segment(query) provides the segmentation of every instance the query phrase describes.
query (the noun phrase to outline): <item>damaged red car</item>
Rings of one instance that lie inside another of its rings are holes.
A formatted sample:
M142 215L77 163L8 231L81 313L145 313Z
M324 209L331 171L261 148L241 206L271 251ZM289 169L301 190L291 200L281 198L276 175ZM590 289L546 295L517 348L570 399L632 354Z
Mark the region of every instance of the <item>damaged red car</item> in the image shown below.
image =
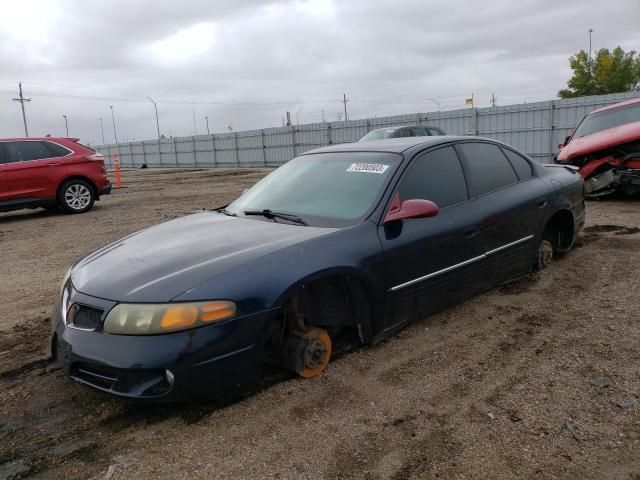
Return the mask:
M578 168L585 180L585 196L597 197L610 194L617 191L625 195L634 195L640 193L640 97L595 110L584 117L573 133L568 136L564 144L560 145L561 150L555 161L559 164L572 165Z

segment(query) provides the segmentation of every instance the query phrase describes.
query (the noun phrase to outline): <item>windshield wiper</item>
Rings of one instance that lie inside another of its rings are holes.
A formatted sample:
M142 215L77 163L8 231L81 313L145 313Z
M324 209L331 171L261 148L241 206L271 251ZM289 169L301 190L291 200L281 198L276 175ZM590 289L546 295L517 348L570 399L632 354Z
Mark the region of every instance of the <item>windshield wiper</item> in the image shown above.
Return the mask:
M274 212L269 209L264 209L262 210L250 210L244 211L244 215L258 215L263 216L268 219L272 219L279 218L287 220L296 223L300 225L308 226L309 225L306 221L299 217L295 215L286 213L278 212Z
M223 208L219 208L215 209L216 212L224 214L229 216L236 217L237 215L237 214L227 210L226 209L225 207L221 207Z

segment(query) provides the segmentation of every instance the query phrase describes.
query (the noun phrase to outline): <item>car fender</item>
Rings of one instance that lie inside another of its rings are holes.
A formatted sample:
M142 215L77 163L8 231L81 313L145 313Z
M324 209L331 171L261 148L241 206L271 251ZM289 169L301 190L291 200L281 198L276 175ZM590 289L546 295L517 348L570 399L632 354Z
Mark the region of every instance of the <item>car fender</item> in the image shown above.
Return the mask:
M247 315L264 310L280 308L284 304L294 288L302 284L333 276L350 276L361 282L369 296L374 323L382 322L385 295L383 286L373 279L384 278L382 249L373 223L365 221L355 226L344 229L288 247L215 277L177 296L173 301L195 301L221 299L236 301L239 315Z

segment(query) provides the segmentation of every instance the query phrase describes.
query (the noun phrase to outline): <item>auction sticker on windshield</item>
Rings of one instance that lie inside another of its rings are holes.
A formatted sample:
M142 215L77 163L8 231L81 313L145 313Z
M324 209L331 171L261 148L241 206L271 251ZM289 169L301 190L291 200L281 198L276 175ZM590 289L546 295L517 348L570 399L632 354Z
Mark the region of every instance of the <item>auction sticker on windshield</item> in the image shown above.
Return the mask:
M380 164L364 163L353 163L348 167L346 171L349 172L368 173L383 174L389 167L389 165Z

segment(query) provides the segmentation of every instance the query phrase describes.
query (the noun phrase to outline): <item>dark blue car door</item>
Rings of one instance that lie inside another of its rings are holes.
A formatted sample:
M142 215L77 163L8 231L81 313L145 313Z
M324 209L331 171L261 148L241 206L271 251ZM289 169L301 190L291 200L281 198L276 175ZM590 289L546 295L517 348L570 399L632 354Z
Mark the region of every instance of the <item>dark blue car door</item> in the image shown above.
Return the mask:
M460 143L456 146L463 162L471 194L475 198L473 208L479 220L481 230L480 235L485 256L483 281L485 290L529 271L532 265L537 246L538 237L550 194L548 186L534 174L528 160L511 150L502 148L495 144L471 141Z
M386 275L387 304L385 315L388 329L436 310L474 293L479 285L478 271L482 254L482 248L478 215L470 206L468 189L460 161L454 147L446 146L420 154L414 158L398 183L394 196L399 196L401 201L417 198L434 201L440 208L439 215L430 218L410 219L380 225L378 231L383 250Z

